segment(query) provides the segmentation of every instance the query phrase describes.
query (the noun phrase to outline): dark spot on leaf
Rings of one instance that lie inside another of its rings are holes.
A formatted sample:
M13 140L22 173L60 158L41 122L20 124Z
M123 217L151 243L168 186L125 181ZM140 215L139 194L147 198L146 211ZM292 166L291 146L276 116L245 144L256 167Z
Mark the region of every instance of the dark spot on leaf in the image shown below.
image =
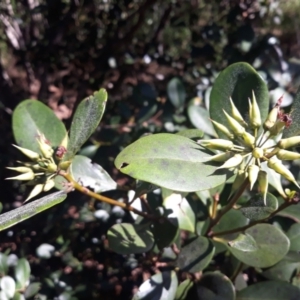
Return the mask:
M167 168L169 166L169 162L164 160L164 161L161 162L161 167L163 168Z
M129 164L124 162L124 163L121 164L120 169L127 167Z

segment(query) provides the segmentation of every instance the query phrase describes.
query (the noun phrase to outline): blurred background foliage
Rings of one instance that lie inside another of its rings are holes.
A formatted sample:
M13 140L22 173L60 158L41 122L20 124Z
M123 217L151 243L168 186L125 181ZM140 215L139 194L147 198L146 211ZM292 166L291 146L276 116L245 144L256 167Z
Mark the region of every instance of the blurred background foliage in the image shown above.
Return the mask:
M0 150L1 200L4 212L21 205L28 192L24 186L2 180L10 174L5 168L21 157L12 147L11 113L19 102L29 98L38 99L46 104L69 126L72 114L79 101L101 87L108 89L109 100L104 117L93 137L81 150L81 154L88 156L108 171L120 186L118 190L105 193L115 199L125 200L134 183L113 168L113 160L123 147L139 138L143 133L156 132L173 132L187 128L200 128L210 135L215 134L211 126L207 126L207 109L211 86L219 71L234 62L245 61L254 66L269 85L272 104L284 93L283 106L289 107L300 82L300 2L296 0L164 0L8 0L0 2ZM66 202L0 234L0 270L2 275L17 276L18 261L26 258L30 264L28 280L35 284L25 295L27 300L35 295L36 299L129 299L143 281L156 272L157 268L148 254L123 256L117 255L108 249L106 232L114 223L132 220L122 209L94 202L83 195L73 193ZM223 269L228 263L225 257L214 260ZM159 195L153 193L149 196L158 199ZM259 280L252 274L251 282Z

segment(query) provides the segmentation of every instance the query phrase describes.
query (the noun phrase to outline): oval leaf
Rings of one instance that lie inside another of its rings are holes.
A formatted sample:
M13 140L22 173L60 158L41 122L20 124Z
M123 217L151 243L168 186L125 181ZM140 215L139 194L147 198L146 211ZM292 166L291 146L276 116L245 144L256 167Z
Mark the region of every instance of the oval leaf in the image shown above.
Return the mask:
M254 91L258 105L260 109L261 117L263 121L266 119L269 108L269 98L267 85L256 71L247 63L240 62L231 65L221 72L215 81L210 96L210 106L209 104L210 118L228 127L229 125L222 108L228 113L231 114L231 107L229 97L232 97L233 101L247 123L249 111L248 98L252 99L252 91ZM215 128L218 134L222 139L227 137L219 130Z
M32 297L37 294L37 293L40 289L41 287L41 283L33 283L29 285L26 289L24 295L26 298L27 299Z
M178 286L175 297L175 300L183 300L187 299L187 297L189 290L193 287L194 283L189 279L187 279L184 281Z
M300 289L297 287L289 283L277 281L265 281L267 282L262 282L249 286L242 290L237 293L237 300L253 299L258 300L263 300L270 299L275 300L300 299Z
M173 300L175 296L178 285L177 275L175 271L164 271L164 272L153 275L150 279L146 280L139 288L138 292L134 296L131 300L151 300L156 299Z
M197 293L198 299L213 300L235 300L235 290L233 285L229 278L223 274L215 272L208 272L203 275L200 280L197 284L196 289L197 287Z
M92 95L81 101L77 108L73 118L70 130L70 137L67 149L67 152L63 160L69 160L78 152L81 147L88 139L91 135L96 129L103 115L105 109L107 98L107 93L105 89L101 89Z
M23 289L28 285L29 281L30 273L31 271L29 263L25 258L20 258L22 259L19 259L16 267L15 268L15 277L17 281L17 288L19 289Z
M108 240L110 248L117 253L122 254L143 253L149 251L153 247L154 243L154 239L153 235L149 229L149 224L142 224L144 225L136 224L122 223L120 224L116 224L109 229L108 234Z
M269 193L267 193L266 198L266 206L264 203L263 195L259 193L255 195L244 205L244 206L240 208L240 210L245 217L251 220L261 220L266 218L278 208L278 203L277 198L273 195Z
M185 89L183 84L181 80L177 78L174 78L170 80L168 84L167 89L168 96L172 104L177 108L178 108L182 107L185 101L186 95Z
M205 268L211 261L214 254L215 248L211 240L201 236L196 238L182 248L179 254L176 264L182 271L191 272L199 272Z
M300 135L300 122L298 121L300 118L300 86L298 89L292 105L291 110L290 117L292 118L292 122L290 126L289 127L284 129L283 134L283 138L286 138L294 136Z
M116 189L117 185L116 183L104 169L99 165L95 163L92 163L91 159L80 155L76 155L72 161L70 169L71 174L74 179L79 181L83 186L92 188L97 193L106 191Z
M231 246L230 247L237 249L241 251L247 252L256 251L258 248L256 242L253 237L247 234L239 234L239 235L235 240L231 241L230 241L227 243Z
M13 210L0 215L0 231L1 231L21 222L55 205L60 203L66 199L67 194L63 191L60 191L46 196L42 198L31 202L25 205L19 207Z
M196 143L189 139L182 136L162 133L163 134L156 134L143 137L127 147L118 155L115 161L115 166L122 172L137 179L146 181L165 188L176 191L198 191L212 188L223 183L232 174L227 170L220 170L216 171L217 164L211 163L202 163L211 155L201 150L203 149Z
M191 122L195 127L201 130L205 133L215 137L217 136L215 130L211 121L210 122L209 111L202 107L197 103L199 102L198 98L194 98L189 104L188 109L188 115Z
M259 268L269 267L275 264L281 260L287 253L289 249L290 244L289 240L286 236L281 230L276 227L269 224L258 224L246 230L244 234L250 235L255 240L258 250L249 252L240 250L230 247L229 248L232 254L245 264L255 267L261 267Z
M19 104L16 108L13 113L12 120L12 124L14 136L17 144L22 147L26 148L39 153L40 151L36 138L39 132L45 135L46 139L50 142L53 147L59 146L66 134L66 130L64 125L56 116L50 108L45 105L41 102L36 100L25 100Z
M300 251L300 224L298 223L296 223L292 225L287 232L287 235L290 240L291 244L290 245L290 251Z

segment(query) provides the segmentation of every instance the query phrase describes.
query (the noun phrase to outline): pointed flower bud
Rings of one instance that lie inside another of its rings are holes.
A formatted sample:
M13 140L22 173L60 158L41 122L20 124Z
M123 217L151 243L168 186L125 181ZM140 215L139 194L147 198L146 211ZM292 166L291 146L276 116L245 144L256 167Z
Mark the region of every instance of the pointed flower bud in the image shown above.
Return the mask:
M281 121L282 120L277 120L273 126L269 129L270 134L274 136L275 136L282 132L282 131L285 127L286 126L285 122Z
M69 161L66 161L59 163L59 169L63 170L67 170L71 164L73 162Z
M29 195L24 202L24 203L28 201L39 194L43 191L44 184L37 184L33 189Z
M55 183L56 182L52 179L49 180L44 184L43 191L46 192L50 190L54 187Z
M245 131L242 135L242 138L245 144L250 147L253 147L255 143L255 137L248 132Z
M245 132L245 128L237 121L234 118L227 114L225 110L223 110L224 113L233 132L236 136L240 136Z
M281 149L277 152L276 156L281 160L293 160L300 159L300 153L286 150L282 149Z
M234 119L240 123L245 124L246 124L246 123L243 118L239 111L235 105L231 97L228 99L230 100L231 108L231 114Z
M222 151L230 150L232 149L234 145L232 141L230 141L222 139L213 139L209 140L199 140L198 143L202 146L209 149L218 150L224 150Z
M19 180L24 181L22 180L26 181L34 179L35 175L33 171L30 169L31 170L27 172L20 175L14 177L6 178L6 180Z
M258 183L260 192L264 195L263 196L264 203L266 206L266 197L268 190L268 177L266 172L262 170L260 170L258 174Z
M300 144L300 136L292 136L294 137L285 138L287 139L282 139L278 142L277 146L282 149L285 149L296 146L296 145Z
M226 169L234 168L241 164L243 160L243 156L240 154L235 154L232 158L228 159L223 165L217 168L218 169L219 169L228 168Z
M52 157L54 152L54 151L50 145L46 143L42 139L38 138L37 141L39 145L39 147L43 157L48 159Z
M259 106L258 106L254 92L253 90L252 92L252 104L250 110L251 108L251 113L249 114L250 118L250 123L252 128L258 128L260 127L262 122L261 120L261 116Z
M31 160L36 161L38 158L39 160L40 155L37 153L28 149L20 147L16 145L12 145L15 147L19 150L25 155L31 159Z
M210 157L206 160L205 161L205 162L214 161L218 162L222 162L226 161L233 156L233 153L228 151L229 152L219 153Z
M300 187L296 181L294 176L293 175L289 170L289 169L282 164L279 160L272 158L270 160L269 158L268 164L267 162L268 167L272 169L284 177L288 180L292 182L299 188L300 188Z
M266 120L263 125L265 130L269 130L270 128L274 126L275 122L277 121L279 109L278 106L275 106L270 112Z
M253 149L252 153L253 157L257 158L258 159L262 158L264 155L264 150L261 148L256 147L256 148Z
M222 124L212 120L211 121L215 127L221 131L223 133L230 139L234 139L234 134L231 132L230 131L227 127Z
M5 167L8 169L16 171L20 173L27 173L33 171L28 167Z
M47 171L50 173L55 173L57 170L57 165L54 163L49 163L47 166Z
M260 170L259 166L255 165L250 165L248 169L248 173L250 185L250 189L251 191L258 177L259 172Z

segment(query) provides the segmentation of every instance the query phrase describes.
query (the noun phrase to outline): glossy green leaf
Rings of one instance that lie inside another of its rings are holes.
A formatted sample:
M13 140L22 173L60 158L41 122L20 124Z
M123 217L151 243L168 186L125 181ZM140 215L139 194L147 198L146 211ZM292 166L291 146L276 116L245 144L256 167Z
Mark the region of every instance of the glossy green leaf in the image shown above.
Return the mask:
M228 243L230 246L231 247L244 252L249 252L256 251L258 248L256 242L253 237L247 234L239 234L239 236L237 238L233 240L228 242Z
M174 241L177 236L179 231L178 227L173 225L168 219L164 220L160 221L162 222L154 222L152 230L156 244L159 250L160 250L171 245Z
M4 213L0 215L0 231L1 231L21 222L47 209L64 201L67 195L64 191L60 191L48 195L44 197L26 204L8 212Z
M12 277L8 276L5 276L1 278L0 285L1 290L5 293L8 298L12 298L16 290L16 285L15 281Z
M186 98L186 94L184 86L181 80L177 78L173 78L168 82L167 89L168 96L172 104L177 108L178 108L182 107L184 103Z
M278 213L277 215L290 218L296 222L300 223L300 202L297 203L297 204L289 206L283 210ZM282 200L278 202L280 204L284 201Z
M265 206L263 196L260 192L252 197L251 198L247 203L240 208L240 210L244 216L253 221L256 220L261 220L266 218L278 208L278 203L277 198L273 195L269 193L267 193L266 198L266 204Z
M209 162L204 162L210 155L201 148L198 144L187 138L174 134L167 134L163 133L146 136L141 138L124 149L117 157L115 161L115 166L122 172L137 179L146 181L165 188L176 191L197 191L212 188L223 183L232 174L227 170L216 170L217 164Z
M199 139L203 137L204 133L202 130L196 129L184 129L186 130L182 130L176 133L178 135L183 136L190 139Z
M268 300L266 299L275 300L285 300L300 299L300 289L294 286L289 283L277 281L266 281L251 285L244 289L238 292L236 300Z
M106 191L116 189L117 184L103 168L99 165L95 163L92 163L91 159L81 155L77 155L73 158L70 170L72 176L75 180L80 182L83 186L93 188L96 193L100 193Z
M208 272L203 275L199 281L196 286L198 299L213 300L235 300L235 291L234 287L232 283L228 277L221 273L215 272Z
M63 160L69 160L78 152L81 147L88 139L91 135L96 129L103 115L105 108L107 100L107 93L105 89L100 89L99 91L81 101L76 110L73 118L70 130L70 137L67 149L67 152Z
M194 233L195 229L196 219L195 213L192 206L193 202L188 200L184 198L182 194L176 193L172 193L165 197L164 196L163 206L165 207L168 220L175 226L183 230L186 230Z
M232 254L236 257L242 262L250 266L263 268L272 266L281 260L287 253L289 249L290 244L289 240L285 234L281 230L274 226L269 224L257 224L252 227L247 229L244 233L252 237L255 241L258 249L255 251L247 252L243 251L230 247L229 248Z
M190 279L186 279L178 286L175 297L175 300L185 300L187 299L187 295L190 289L193 287L194 283Z
M192 124L197 128L201 130L205 133L212 136L217 137L216 132L210 120L210 118L208 110L198 104L198 98L194 98L194 99L190 101L187 112L188 112L189 119Z
M213 232L221 232L235 229L246 225L249 224L249 221L240 211L232 209L223 215L220 221L217 225L212 228ZM238 235L240 233L235 233L233 234L229 234L221 237L227 238L225 239L230 240L231 240L235 239Z
M290 251L296 251L300 252L300 224L298 223L294 223L289 229L286 234L287 234L287 236L290 240L291 244L290 245Z
M231 114L231 107L229 97L232 97L233 101L247 123L249 112L248 98L252 99L252 91L254 91L258 105L259 106L262 120L265 120L267 116L269 108L269 97L267 85L257 72L248 64L243 62L239 62L231 65L221 72L215 81L210 96L210 103L209 110L211 119L212 119L228 127L230 127L222 109L224 109L227 113ZM215 128L218 134L221 138L225 138L225 135L216 128Z
M211 261L214 254L215 249L213 244L211 240L202 236L197 237L182 248L180 252L176 263L177 267L181 269L181 271L192 272L199 272L203 270Z
M26 289L24 295L27 298L25 299L32 297L37 294L41 287L41 283L40 282L37 282L33 283L29 284L29 285Z
M143 253L149 251L153 247L154 243L154 238L152 233L149 228L149 224L136 224L122 223L120 224L116 224L109 229L108 234L108 240L110 249L120 254L124 254Z
M152 300L156 299L173 300L175 296L178 285L177 275L175 271L164 271L161 273L155 274L149 279L144 282L139 288L138 292L134 296L131 300Z
M300 86L298 89L292 105L291 110L290 116L292 120L292 121L291 125L287 128L284 129L283 134L283 138L286 138L294 136L300 135L300 121L299 123L300 117Z
M300 262L293 262L283 259L278 263L270 268L266 270L262 273L263 276L270 280L279 280L283 281L290 282L292 277L295 273L296 269L300 267Z
M29 282L30 273L31 271L29 263L26 258L22 258L20 259L19 259L17 264L15 268L15 275L17 287L19 289L24 289Z
M41 102L36 100L25 100L18 105L15 109L13 113L12 120L12 124L14 136L17 144L22 147L26 148L39 153L40 152L38 144L36 138L39 132L45 135L46 139L50 142L53 147L59 146L66 134L66 130L64 125L56 116L52 110Z

